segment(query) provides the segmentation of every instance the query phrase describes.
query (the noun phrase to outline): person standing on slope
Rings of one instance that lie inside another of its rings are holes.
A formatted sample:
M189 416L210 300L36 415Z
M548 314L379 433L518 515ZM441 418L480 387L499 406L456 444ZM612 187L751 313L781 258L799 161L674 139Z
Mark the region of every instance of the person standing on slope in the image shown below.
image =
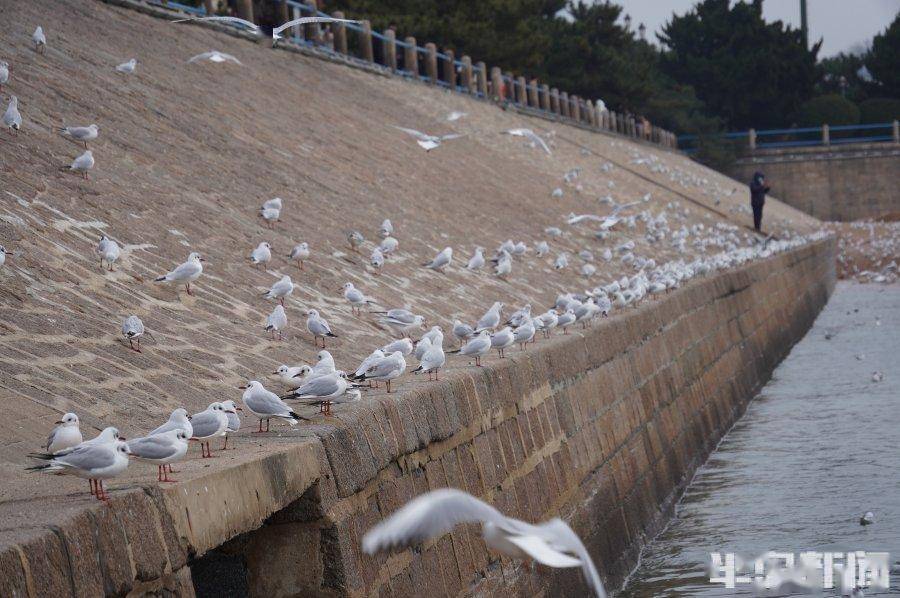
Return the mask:
M765 195L771 189L766 183L764 174L758 171L754 175L750 184L751 200L751 206L753 211L754 225L755 230L761 232L761 225L763 208L765 201Z

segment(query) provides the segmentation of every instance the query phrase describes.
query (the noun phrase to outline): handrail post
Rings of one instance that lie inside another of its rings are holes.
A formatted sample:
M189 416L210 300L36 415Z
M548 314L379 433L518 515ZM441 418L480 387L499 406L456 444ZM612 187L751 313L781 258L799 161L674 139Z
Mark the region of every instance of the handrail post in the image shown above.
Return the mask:
M491 84L491 95L499 101L502 101L506 98L503 90L503 82L501 69L498 67L492 67L490 72Z
M830 130L828 124L822 124L822 141L823 145L830 145Z
M529 106L538 109L540 108L538 96L538 80L533 78L530 82L527 95L528 95L528 100Z
M564 117L568 118L570 115L570 109L568 93L564 91L559 93L559 100L560 114Z
M347 30L344 23L336 22L331 24L332 26L334 49L338 53L346 55L348 54L348 49ZM345 14L341 11L336 11L331 15L335 18L340 19L345 19Z
M305 26L305 38L315 44L319 42L320 38L320 28L318 23L310 23ZM317 5L315 0L304 0L304 4L308 7L310 13L306 16L317 16Z
M466 93L472 94L474 89L473 74L473 70L471 58L467 55L463 55L460 60L462 64L461 75L461 81L460 83L463 90Z
M749 146L750 151L755 151L757 146L757 134L755 129L751 128L748 132L748 136Z
M554 87L550 91L550 111L558 115L562 114L561 113L560 102L560 98L558 89Z
M237 14L238 18L246 20L250 22L255 23L254 17L253 4L252 0L238 0L236 6Z
M359 34L360 53L363 60L370 63L374 62L374 55L372 35L371 24L369 20L362 20L361 23L362 28Z
M482 97L486 98L488 97L487 84L487 69L486 64L482 61L477 62L476 81L476 85L477 91Z
M894 143L900 144L900 121L894 120L892 124L892 134Z
M386 29L383 34L385 38L382 44L382 60L385 66L393 72L397 71L396 35L394 29Z
M276 10L279 19L282 24L291 20L292 20L291 13L286 0L279 0ZM204 6L207 15L215 14L210 10L212 2L204 2Z
M524 76L520 76L516 78L516 99L518 104L524 106L528 105L527 97L526 80Z
M406 70L411 72L413 77L418 80L419 76L418 59L418 55L416 43L416 38L409 36L404 39L407 46L404 50L404 67Z
M425 44L426 54L426 74L429 80L429 83L436 85L438 80L437 57L437 49L434 43L429 42Z
M455 58L454 51L449 49L444 51L446 58L444 58L444 80L452 91L455 91L456 87L456 77Z
M538 94L539 98L539 102L541 110L546 111L550 111L551 108L550 103L550 95L549 86L546 84L541 84Z
M581 118L581 114L579 98L576 94L570 97L571 106L570 111L572 117L576 122L580 122Z
M597 126L595 107L592 101L586 101L584 104L584 110L586 114L586 119L589 125L593 128Z

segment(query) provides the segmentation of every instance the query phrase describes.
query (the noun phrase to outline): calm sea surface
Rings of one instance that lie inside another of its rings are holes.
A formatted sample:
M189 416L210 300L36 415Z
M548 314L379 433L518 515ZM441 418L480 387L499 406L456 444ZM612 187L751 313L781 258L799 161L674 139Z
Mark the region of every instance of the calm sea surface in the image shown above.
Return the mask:
M757 594L751 584L737 584L733 590L710 582L710 552L735 553L750 560L770 550L796 554L808 551L823 552L873 551L888 552L893 570L890 590L865 589L865 596L900 595L900 286L840 284L814 326L776 370L773 377L695 477L677 509L677 515L665 531L645 550L640 565L618 596L728 596ZM858 521L865 511L873 511L876 523L863 527ZM875 370L885 375L881 383L871 380ZM800 595L786 591L769 595Z

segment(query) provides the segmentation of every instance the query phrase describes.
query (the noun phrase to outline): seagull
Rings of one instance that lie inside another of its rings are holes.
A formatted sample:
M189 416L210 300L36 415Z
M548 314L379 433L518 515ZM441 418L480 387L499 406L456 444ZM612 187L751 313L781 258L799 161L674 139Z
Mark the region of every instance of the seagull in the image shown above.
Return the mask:
M317 353L317 362L310 373L310 378L316 377L322 375L333 374L336 370L335 363L333 357L329 351L323 349Z
M568 309L567 311L557 317L557 326L563 329L563 334L566 335L568 334L568 327L575 322L576 318L575 314L573 309Z
M384 255L380 249L377 246L373 251L370 258L370 263L372 267L376 269L376 271L382 267L385 261Z
M283 207L283 201L281 197L276 197L266 201L261 205L261 210L268 209L275 209L280 211Z
M357 24L361 21L354 20L333 18L331 17L303 17L289 21L272 30L273 48L279 39L283 39L281 32L288 28L295 26L299 26L307 24L324 23L350 23Z
M394 237L388 236L383 239L379 245L379 249L383 255L387 255L394 252L398 248L399 242Z
M506 326L491 336L491 348L498 350L500 358L505 358L504 350L516 342L515 336L512 330L509 326Z
M491 506L461 490L446 488L426 493L416 498L367 532L362 539L362 550L370 555L383 550L414 545L445 534L461 523L481 523L484 543L493 550L509 557L534 560L544 565L554 567L581 567L588 584L599 598L606 598L601 579L584 545L568 525L559 518L536 525L505 516Z
M549 251L549 244L545 241L540 241L536 246L536 251L537 257L544 257Z
M87 149L87 142L96 139L99 134L99 126L95 124L92 124L88 126L73 126L61 127L59 130L62 135L83 143L85 149Z
M463 137L463 134L449 134L438 136L426 134L414 129L395 126L393 127L408 134L416 138L417 144L428 152L440 146L442 142Z
M188 451L188 435L181 428L162 433L132 440L127 443L129 454L139 459L157 464L158 468L158 482L174 482L178 481L168 477L167 465L183 458Z
M511 272L512 264L512 259L510 253L505 250L503 250L500 257L497 260L494 270L496 275L500 278L504 278Z
M89 179L88 171L92 169L95 163L91 150L87 150L82 154L75 158L68 168L64 168L62 169L81 173L85 180Z
M147 436L151 436L164 433L173 430L183 430L188 438L193 437L193 427L185 409L183 408L176 408L170 415L168 419L165 423L151 431Z
M132 58L126 62L120 64L115 67L115 70L118 72L128 74L134 73L137 63L136 59Z
M361 309L364 305L376 303L364 295L360 290L356 288L352 282L346 282L343 287L343 296L351 305L351 309L361 316Z
M3 117L3 123L11 133L14 129L16 136L22 125L22 118L18 108L18 98L14 95L10 97L9 103Z
M430 379L438 380L438 375L439 369L443 367L446 361L446 357L442 347L443 339L442 333L438 329L436 338L429 342L429 346L420 359L420 365L412 373L427 372Z
M495 302L483 316L479 320L475 327L475 331L478 332L489 329L494 329L500 322L501 312L504 304L500 302Z
M361 375L354 378L362 381L366 380L385 381L387 393L391 393L391 381L397 378L403 374L407 366L403 353L396 351L376 361Z
M235 57L229 54L214 50L195 55L188 60L187 63L194 63L203 60L207 60L214 63L223 63L229 61L239 65L243 64Z
M347 403L361 400L361 394L358 388L354 387L352 383L338 373L333 373L328 375L316 377L310 380L302 386L281 398L288 400L299 400L307 404L320 406L320 412L326 415L330 415L330 406L335 403Z
M288 296L292 294L295 286L289 275L283 275L281 279L275 282L269 290L262 295L267 299L277 299L283 307L284 305L284 299Z
M294 246L289 255L289 259L294 260L298 262L298 268L303 271L304 268L304 260L307 260L310 256L310 250L307 242L303 242Z
M5 61L0 61L0 92L2 92L2 86L8 82L9 78L9 64Z
M337 338L337 335L333 334L326 320L319 315L318 311L314 309L307 310L307 329L314 337L314 341L317 347L318 345L318 339L322 337L322 347L325 347L326 337L330 337Z
M475 333L473 327L458 320L454 320L452 330L453 335L461 342L470 339Z
M559 254L554 263L554 267L557 271L565 268L568 266L568 255L564 252Z
M228 425L226 429L225 440L222 451L227 449L227 444L228 434L236 432L241 428L241 421L240 416L236 413L244 410L232 400L227 400L222 402L223 407L225 410L228 421Z
M300 420L307 420L297 414L274 393L267 390L259 381L250 381L246 386L238 387L244 390L242 401L251 413L259 419L259 428L255 433L269 432L270 419L274 418L286 421L292 426L296 425ZM262 424L265 419L267 429L263 430Z
M193 428L191 439L200 441L202 457L207 458L212 457L209 446L210 439L214 437L225 435L228 425L228 419L224 406L219 402L213 402L205 410L190 417L190 420Z
M55 454L61 451L77 446L83 442L83 438L80 429L80 422L78 416L74 413L70 413L65 414L61 419L55 422L57 425L47 438L46 444L42 447L50 454Z
M387 237L391 236L394 230L392 223L390 219L385 219L382 223L379 232L382 237Z
M378 321L391 330L396 336L405 335L417 328L424 328L425 322L424 316L414 314L406 309L391 309L386 312L373 312L385 315Z
M245 28L254 34L260 34L260 28L255 24L249 21L235 17L227 16L209 16L207 17L195 17L184 19L178 19L171 22L174 23L178 23L198 21L206 21L217 22L234 25Z
M203 269L202 263L206 260L197 252L193 252L189 254L187 261L178 266L173 270L162 276L156 277L155 282L162 282L175 283L179 284L184 283L188 294L193 294L190 288L190 283L197 280L202 273Z
M278 376L283 386L289 389L294 389L302 386L305 382L305 377L311 373L312 369L309 365L305 365L291 367L283 364L278 367L272 374Z
M364 237L359 231L353 230L349 232L347 237L351 250L358 253L358 249L365 241Z
M505 134L524 137L530 140L533 146L540 146L547 154L551 154L550 149L541 137L534 133L531 129L523 128L517 128L504 131Z
M117 440L112 442L87 445L83 443L65 454L58 456L48 454L35 456L48 462L38 466L28 468L26 470L71 475L90 480L97 480L96 496L99 500L108 501L108 495L103 486L103 480L112 478L123 472L127 467L129 462L128 458L129 450L127 444L123 441Z
M449 122L453 122L458 120L468 115L469 114L465 112L453 111L447 115L446 120Z
M464 345L459 349L452 351L448 353L458 353L462 355L475 356L475 365L481 367L481 357L489 353L491 348L491 344L490 331L486 329L480 331L477 335L473 337Z
M120 247L116 242L105 235L102 235L97 247L97 252L100 257L100 265L102 270L104 263L104 259L107 263L109 271L113 271L113 263L119 258L120 252Z
M249 257L252 264L258 268L261 264L266 271L267 269L267 265L271 260L272 256L271 251L271 246L269 242L264 241L259 243L257 247L253 249Z
M512 314L506 322L506 324L516 328L531 320L531 304L527 304Z
M137 352L141 353L140 344L140 338L145 332L144 324L139 317L135 315L131 315L124 319L122 326L122 334L128 341L131 349ZM137 347L134 346L134 341L137 340Z
M469 260L466 266L467 270L477 270L483 267L485 263L485 259L483 254L484 250L482 247L476 245L473 256Z
M446 247L440 252L429 262L422 265L425 267L440 272L451 263L453 251L451 247Z
M270 207L264 207L260 209L259 214L264 220L268 228L273 229L275 222L279 221L280 217L280 208Z
M405 356L409 356L413 351L414 347L410 338L406 337L391 342L383 346L381 350L386 356L398 351Z
M380 349L375 349L371 354L364 359L354 373L354 377L362 376L368 369L371 365L385 356L385 352Z
M546 339L550 337L552 329L556 327L558 323L558 316L557 312L551 309L538 317L541 322L541 330Z
M265 330L273 333L273 340L274 338L274 333L277 332L279 340L283 340L283 335L282 331L287 325L287 319L284 307L282 304L277 304L272 313L267 316Z
M45 35L41 26L37 26L32 36L32 41L37 52L44 54L46 46L46 39Z

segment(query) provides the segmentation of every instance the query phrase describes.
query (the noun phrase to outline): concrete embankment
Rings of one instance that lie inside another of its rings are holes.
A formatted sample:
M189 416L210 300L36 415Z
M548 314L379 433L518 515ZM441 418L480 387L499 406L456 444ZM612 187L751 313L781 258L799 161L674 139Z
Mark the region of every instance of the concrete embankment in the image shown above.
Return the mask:
M280 391L269 375L280 364L314 363L318 350L304 330L305 310L319 309L339 336L327 345L341 368L349 370L392 337L371 313L355 314L338 289L350 280L385 307L411 306L435 324L476 320L492 302L549 307L557 295L636 275L635 262L691 262L751 242L744 187L665 148L505 111L487 101L254 43L212 30L85 0L7 2L9 27L0 31L0 55L12 65L6 92L18 95L24 127L0 147L0 239L11 253L0 273L0 399L9 413L0 429L0 596L134 595L151 592L190 595L205 573L224 583L212 562L227 562L237 584L255 595L401 595L576 587L578 572L533 574L519 563L492 564L477 535L465 529L421 550L373 559L360 555L359 538L369 525L424 489L444 485L463 487L525 520L562 515L583 535L608 581L625 572L642 537L659 525L679 486L824 301L833 279L833 242L821 242L751 265L697 279L657 301L615 311L602 325L545 342L480 369L452 356L439 384L406 374L391 395L373 389L358 405L338 406L330 419L306 409L310 423L251 436L251 417L214 460L190 457L177 465L175 486L157 485L155 466L136 462L112 482L109 506L96 503L81 479L25 473L60 413L78 412L86 438L113 424L128 437L144 435L180 406L195 414L214 400L241 399L237 386L255 378ZM477 244L490 250L509 238L529 245L506 280L459 266ZM101 126L90 181L59 170L84 150L56 133L56 126L94 122ZM261 295L281 274L291 274L298 286L285 303L289 322L286 341L268 340L262 326L273 305ZM152 280L197 250L209 260L192 297ZM820 222L774 200L767 205L766 225L787 239L816 230ZM391 217L400 246L377 276L367 264L377 227ZM569 213L607 216L614 205L639 201L620 224L599 239L593 226L569 224ZM122 317L137 313L157 339L137 354L118 336ZM427 154L395 126L466 135ZM95 246L101 233L116 238L124 251L113 272L98 267ZM281 222L268 230L257 216L259 203L277 195L285 199ZM250 267L246 255L262 240L277 248L268 272ZM423 269L420 264L448 245L458 256L445 275ZM529 126L547 139L552 155L500 131ZM185 62L212 48L240 57L244 65ZM309 241L313 254L302 272L284 256L299 241ZM49 35L46 54L34 53L27 41L38 22ZM364 256L346 248L349 228L367 235ZM595 254L596 273L583 276L575 258L587 250ZM140 63L132 77L117 73L113 66L134 56ZM553 253L538 258L532 248L548 240ZM572 266L554 269L558 254L568 253ZM617 248L633 243L628 264ZM468 116L448 124L450 109Z
M476 531L463 528L413 552L374 558L361 555L359 539L367 528L419 492L443 486L463 487L512 515L532 521L562 515L584 539L606 580L616 582L633 566L639 546L663 524L681 488L794 342L806 332L834 285L834 241L829 239L742 268L697 281L658 301L487 368L459 371L443 383L392 398L368 401L343 417L329 434L164 491L151 488L115 496L109 506L82 511L45 534L37 534L1 554L2 595L96 595L167 589L186 596L193 593L189 562L211 549L228 556L227 567L255 595L456 595L462 593L575 595L583 590L577 570L550 573L514 562L493 563Z

